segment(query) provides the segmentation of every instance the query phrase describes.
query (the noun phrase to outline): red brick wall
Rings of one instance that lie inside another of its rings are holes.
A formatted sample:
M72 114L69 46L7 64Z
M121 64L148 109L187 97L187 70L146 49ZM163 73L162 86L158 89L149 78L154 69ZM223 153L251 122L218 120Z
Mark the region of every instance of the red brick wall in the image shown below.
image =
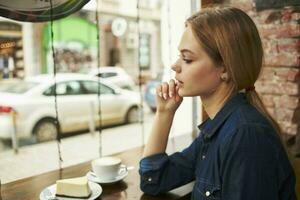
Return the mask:
M263 44L265 61L261 75L255 85L258 92L261 96L265 104L272 115L280 124L285 134L292 135L300 135L300 104L299 100L300 94L300 25L300 7L292 7L280 9L272 9L256 12L254 0L231 0L229 3L246 11L255 22L259 30Z

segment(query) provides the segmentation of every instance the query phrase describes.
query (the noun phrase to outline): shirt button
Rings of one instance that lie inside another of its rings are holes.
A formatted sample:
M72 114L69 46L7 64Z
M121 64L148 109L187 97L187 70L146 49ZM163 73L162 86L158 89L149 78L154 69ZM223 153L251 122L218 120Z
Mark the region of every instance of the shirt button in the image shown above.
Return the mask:
M152 181L152 180L151 176L150 178L147 179L149 183L150 182Z
M202 159L205 159L206 156L204 155L202 155Z
M207 197L210 196L210 192L208 191L207 190L205 194Z

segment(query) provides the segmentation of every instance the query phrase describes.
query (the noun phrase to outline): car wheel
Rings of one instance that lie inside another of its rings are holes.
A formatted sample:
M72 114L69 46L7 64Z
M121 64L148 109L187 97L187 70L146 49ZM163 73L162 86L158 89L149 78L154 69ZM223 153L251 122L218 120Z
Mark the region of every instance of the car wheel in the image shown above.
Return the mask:
M55 124L54 120L48 119L44 120L43 120L39 122L38 122L34 129L34 133L33 131L35 137L38 142L41 142L53 140L57 138L57 134L58 134L57 128Z
M131 107L128 111L126 117L126 123L134 123L138 122L139 116L139 111L138 107Z

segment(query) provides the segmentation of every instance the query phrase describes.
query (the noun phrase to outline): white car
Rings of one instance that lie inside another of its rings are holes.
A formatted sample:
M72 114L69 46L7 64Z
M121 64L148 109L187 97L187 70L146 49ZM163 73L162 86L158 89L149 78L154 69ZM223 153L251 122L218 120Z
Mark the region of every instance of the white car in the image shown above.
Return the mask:
M90 70L89 74L95 76L99 76L104 79L124 89L131 89L133 88L135 84L133 80L126 72L123 68L119 67L111 67L107 66L103 67L99 67L99 72L97 67Z
M101 91L100 99L102 122L102 126L121 123L129 123L138 122L140 97L138 93L131 91L122 89L104 81L98 82L97 78L81 74L57 74L56 79L57 102L59 122L59 127L62 133L64 133L81 130L87 130L92 119L94 119L94 124L99 126L98 101L98 83ZM45 141L53 139L57 137L57 131L55 123L55 117L54 80L53 75L38 75L38 76L16 81L4 81L0 82L0 138L11 138L14 128L12 121L12 112L16 111L16 132L18 138L31 137L35 137L37 141Z

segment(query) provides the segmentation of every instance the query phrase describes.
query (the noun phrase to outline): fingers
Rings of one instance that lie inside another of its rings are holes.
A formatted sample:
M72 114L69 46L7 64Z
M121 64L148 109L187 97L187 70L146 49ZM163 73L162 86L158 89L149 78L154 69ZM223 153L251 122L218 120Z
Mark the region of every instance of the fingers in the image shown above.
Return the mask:
M165 83L162 83L162 91L163 99L167 100L165 99L167 99L169 95L168 96L169 87L167 82L163 82Z
M176 84L174 80L170 80L169 83L165 82L164 82L160 85L156 87L156 91L158 95L159 96L165 100L167 100L169 98L173 98L176 94Z
M158 96L162 98L163 97L162 90L162 85L161 84L156 87L156 92Z
M178 84L177 86L176 84L175 90L177 95L175 96L175 100L178 102L182 100L182 98L179 94L178 92L179 88Z
M169 81L169 97L172 98L174 96L176 91L175 90L176 84L175 86L175 82L173 79Z

